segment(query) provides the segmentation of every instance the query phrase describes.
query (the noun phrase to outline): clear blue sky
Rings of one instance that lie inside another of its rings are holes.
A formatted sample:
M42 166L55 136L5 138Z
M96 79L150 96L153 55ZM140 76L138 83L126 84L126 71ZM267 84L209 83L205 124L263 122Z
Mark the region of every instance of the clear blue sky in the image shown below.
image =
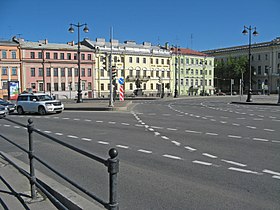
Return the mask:
M74 34L68 33L69 23L87 23L90 30L89 34L81 33L81 39L87 37L93 40L102 37L109 41L110 27L113 27L113 36L122 42L126 40L133 40L139 43L146 41L151 43L164 45L165 42L182 47L188 47L199 51L204 50L248 44L248 34L246 37L241 33L244 25L248 25L256 26L260 36L252 38L252 42L259 42L270 41L280 36L280 11L280 0L236 0L232 1L222 0L145 0L71 0L0 0L0 39L11 39L12 36L20 34L21 37L29 41L36 41L46 39L50 42L65 43L72 40L77 41L77 31Z

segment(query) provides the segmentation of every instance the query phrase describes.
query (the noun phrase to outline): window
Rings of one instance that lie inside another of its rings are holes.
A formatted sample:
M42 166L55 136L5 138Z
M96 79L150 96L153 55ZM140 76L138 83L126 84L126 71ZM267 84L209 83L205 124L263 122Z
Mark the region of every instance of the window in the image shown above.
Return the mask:
M11 55L12 59L16 59L16 51L11 51Z
M77 60L77 53L75 53L74 56L74 60Z
M16 76L17 74L17 68L16 67L12 67L12 76Z
M81 76L84 77L85 77L85 68L82 68L81 71Z
M82 88L81 86L82 90L85 90L85 81L80 82L82 83Z
M136 63L139 63L140 61L139 57L136 57Z
M139 79L140 75L140 70L136 70L136 77L138 77Z
M60 53L60 59L63 60L64 60L64 53Z
M89 68L87 69L88 77L91 77L92 75L92 73L91 68Z
M147 71L145 70L143 70L143 77L147 77Z
M257 74L259 75L263 74L261 72L261 66L258 66L258 70Z
M280 59L280 53L278 53L278 59Z
M35 52L30 52L30 57L31 59L35 59Z
M143 89L146 90L146 83L143 84Z
M46 76L49 77L51 76L51 68L47 68L46 71Z
M258 60L261 60L261 55L259 54L258 56Z
M6 50L2 50L2 59L6 59L7 57L7 51Z
M85 54L83 54L85 53L81 54L81 60L85 60Z
M132 57L129 57L129 63L132 63Z
M61 90L63 91L67 90L65 88L65 83L61 83Z
M104 85L105 84L101 83L101 90L104 91Z
M159 71L156 71L156 77L159 77Z
M183 64L184 63L184 59L182 57L180 60L180 64Z
M132 77L133 75L133 70L129 70L129 76Z
M186 58L186 64L189 64L189 58Z
M49 83L47 83L47 91L51 91L51 84Z
M150 61L151 64L153 64L153 58L151 58Z
M133 90L133 85L134 84L130 83L130 90Z
M168 58L167 60L167 65L169 65L170 64L170 60Z
M7 67L2 67L2 75L7 75Z
M184 85L183 79L181 79L181 85Z
M75 68L75 77L79 76L78 75L78 70L79 69Z
M50 53L48 52L46 52L46 59L50 59Z
M100 76L103 77L104 77L104 69L101 69L100 72Z
M68 77L72 77L72 68L68 68Z
M31 68L30 71L30 73L31 77L35 77L35 68Z
M39 83L39 88L38 86L39 89L37 90L42 91L44 90L43 83Z
M42 52L38 52L38 58L41 59L43 58Z
M195 74L198 75L198 69L196 69Z
M61 68L61 76L64 77L65 77L65 68Z
M107 89L110 90L110 84L111 83L107 84Z
M58 53L54 53L54 59L58 59Z
M151 90L153 90L154 86L153 88L153 83L151 83Z
M143 58L143 63L146 63L146 58Z
M92 83L90 82L88 82L88 90L92 90Z
M161 59L161 64L164 64L164 59Z
M212 84L212 80L209 80L209 86L213 85Z
M67 53L67 59L70 60L71 60L71 53Z
M268 60L268 54L265 54L265 60Z
M53 71L53 75L54 77L58 77L58 68L54 68Z
M191 64L194 64L194 60L195 59L191 58Z
M88 54L87 57L88 60L92 60L92 55L90 54Z
M186 86L189 86L189 80L190 79L186 78Z
M154 72L155 71L151 70L151 77L154 77Z
M54 83L54 90L57 91L58 91L58 83Z
M165 73L166 72L162 71L161 77L164 78L165 74Z
M36 89L36 84L35 83L31 83L31 85L32 89ZM33 99L29 99L32 101ZM33 96L29 97L31 98ZM34 95L34 97L35 97L35 96Z
M38 76L41 77L43 76L43 68L39 68Z
M156 64L159 64L159 59L157 58L156 60Z
M167 71L167 78L170 78L170 71Z

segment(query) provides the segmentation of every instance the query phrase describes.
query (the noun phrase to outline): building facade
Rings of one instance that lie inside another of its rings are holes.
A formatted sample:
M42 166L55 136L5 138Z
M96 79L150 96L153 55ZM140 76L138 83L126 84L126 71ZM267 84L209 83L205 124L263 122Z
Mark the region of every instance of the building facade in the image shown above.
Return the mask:
M12 41L0 41L0 98L4 98L7 99L8 97L8 82L11 81L19 82L20 84L21 73L20 68L21 64L20 59L20 53L18 48L18 44L17 44Z
M18 43L21 57L21 91L46 92L51 95L61 98L77 98L78 82L78 70L77 47L72 41L66 44L49 43L48 40L45 40L37 42L27 42L21 39L13 40ZM92 98L93 82L93 73L95 66L95 59L93 51L85 46L81 46L81 76L81 82L82 98Z
M116 80L122 77L125 81L124 86L124 96L132 96L136 94L135 90L140 89L142 96L158 96L164 88L164 93L167 95L171 95L172 91L171 83L172 79L171 66L172 59L170 50L157 46L152 46L151 43L145 42L142 44L138 44L133 41L128 41L121 43L117 40L112 40L112 44L99 37L96 41L85 39L82 44L94 50L96 55L96 63L94 85L94 92L96 97L108 97L110 92L110 84L109 57L112 53L112 57L111 59L113 68L116 69ZM140 87L135 86L138 79L140 82Z
M279 37L269 42L265 42L253 44L251 46L251 63L253 74L252 81L252 87L253 91L261 93L265 92L272 93L276 93L278 88L280 85L280 37ZM225 48L203 51L209 55L214 56L217 61L222 61L226 62L230 58L237 58L243 56L247 56L248 58L249 52L249 45L240 46Z
M171 49L173 54L172 59L172 71L174 75L174 86L177 87L177 91L178 95L184 96L191 95L210 95L214 94L214 57L208 55L200 52L185 48L172 47Z

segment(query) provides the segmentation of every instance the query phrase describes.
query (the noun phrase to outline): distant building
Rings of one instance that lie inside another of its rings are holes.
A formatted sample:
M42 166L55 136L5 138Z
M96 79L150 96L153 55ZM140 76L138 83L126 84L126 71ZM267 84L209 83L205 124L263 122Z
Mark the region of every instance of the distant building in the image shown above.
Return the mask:
M78 71L77 48L73 41L66 44L50 43L46 40L35 42L24 41L23 39L14 39L15 43L18 43L21 57L21 91L46 92L52 95L57 96L60 98L77 98L78 82ZM85 98L92 97L93 83L93 73L95 66L95 60L93 51L85 46L81 46L81 83L82 97Z
M266 91L272 93L276 93L278 88L280 85L280 37L279 37L269 42L265 42L253 44L251 46L251 55L252 53L251 62L252 70L254 74L252 78L253 82L252 83L252 88L254 92L260 92ZM216 49L204 51L208 55L214 56L216 61L224 61L226 62L229 57L236 58L234 57L247 56L248 58L248 49L249 49L248 45L239 46L224 48Z
M18 44L13 42L14 41L0 41L0 98L8 98L8 82L11 81L17 81L20 83L21 74L20 67L20 57L18 48Z
M174 80L174 86L176 86L176 77L177 79L177 87L178 95L184 96L191 95L199 95L210 94L210 95L214 94L214 57L200 52L189 49L183 48L172 47L171 49L173 54L172 57L172 69Z
M170 95L172 91L170 84L172 79L171 68L171 51L159 46L154 46L147 42L143 42L143 44L138 44L133 41L126 41L120 44L118 40L112 40L112 49L111 48L111 43L102 38L99 38L94 41L85 38L82 44L94 50L96 55L96 70L95 68L96 75L94 79L94 92L97 97L108 97L110 92L110 72L108 67L109 65L109 56L112 51L112 65L116 71L116 79L124 78L125 82L124 87L125 96L130 96L135 94L135 89L141 89L142 96L156 96L160 94L163 86L166 95ZM136 80L140 81L140 87L137 88L136 84ZM106 58L107 67L103 66ZM118 82L116 86L119 86Z

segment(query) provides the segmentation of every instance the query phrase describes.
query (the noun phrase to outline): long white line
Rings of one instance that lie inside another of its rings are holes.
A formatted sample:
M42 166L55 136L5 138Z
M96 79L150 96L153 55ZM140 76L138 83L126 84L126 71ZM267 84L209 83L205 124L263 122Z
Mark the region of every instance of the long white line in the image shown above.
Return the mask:
M217 136L219 134L215 133L204 133L207 135Z
M221 159L221 161L231 164L243 167L246 167L248 165L241 163L240 163L233 161Z
M259 138L253 138L253 140L258 141L268 142L270 140Z
M262 171L265 173L267 173L275 175L280 176L280 172L276 172L271 170L265 169Z
M231 167L227 169L236 171L240 172L253 174L260 175L261 175L261 173L249 170L242 169L240 168Z

